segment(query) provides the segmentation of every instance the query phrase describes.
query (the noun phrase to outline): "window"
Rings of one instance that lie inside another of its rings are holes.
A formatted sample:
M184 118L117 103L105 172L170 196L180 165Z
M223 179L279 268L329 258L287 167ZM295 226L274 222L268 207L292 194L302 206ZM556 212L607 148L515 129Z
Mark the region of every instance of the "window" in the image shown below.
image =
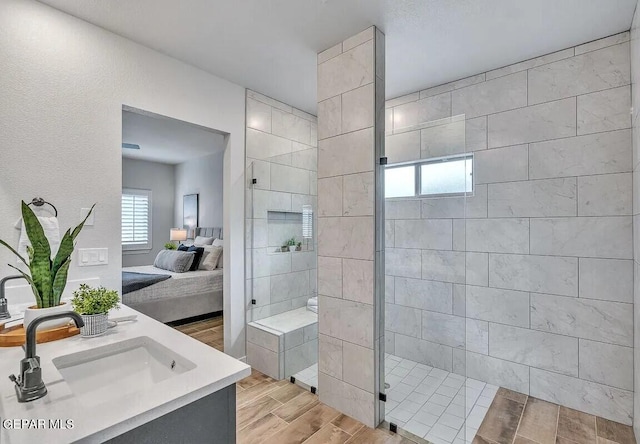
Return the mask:
M437 196L460 195L473 192L473 154L452 157L426 160L414 163L388 166L385 171L385 198L399 197Z
M151 224L151 190L146 190L124 189L122 195L122 224L121 228L122 236L122 246L123 250L150 250L152 247Z

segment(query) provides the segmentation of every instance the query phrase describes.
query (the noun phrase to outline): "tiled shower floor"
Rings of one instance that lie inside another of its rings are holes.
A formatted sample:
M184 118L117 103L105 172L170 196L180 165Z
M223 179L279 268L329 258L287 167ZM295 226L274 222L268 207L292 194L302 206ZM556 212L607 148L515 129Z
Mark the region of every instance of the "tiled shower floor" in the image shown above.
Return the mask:
M471 442L484 418L496 394L498 387L476 380L387 354L385 358L385 368L386 382L390 387L386 389L387 399L385 407L387 421L392 422L408 432L437 444L465 444Z
M293 375L296 379L296 383L306 388L314 387L318 387L318 364L316 363L305 369Z

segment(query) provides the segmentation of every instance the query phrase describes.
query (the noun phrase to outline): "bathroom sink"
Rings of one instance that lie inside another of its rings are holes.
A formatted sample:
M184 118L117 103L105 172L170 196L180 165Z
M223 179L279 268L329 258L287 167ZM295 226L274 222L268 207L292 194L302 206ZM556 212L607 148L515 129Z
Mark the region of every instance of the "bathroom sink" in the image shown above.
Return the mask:
M129 394L146 390L163 381L194 369L196 365L180 355L148 337L142 336L80 352L54 358L52 362L61 374L75 396L85 405L96 405L115 400Z

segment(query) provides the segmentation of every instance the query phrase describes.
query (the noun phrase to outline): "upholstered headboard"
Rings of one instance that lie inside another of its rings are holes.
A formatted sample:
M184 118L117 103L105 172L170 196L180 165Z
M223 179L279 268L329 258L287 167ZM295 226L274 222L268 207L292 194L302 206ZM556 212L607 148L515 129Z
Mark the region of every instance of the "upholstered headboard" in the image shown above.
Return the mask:
M223 231L221 227L196 227L195 232L195 236L212 237L220 239L224 238L223 237Z

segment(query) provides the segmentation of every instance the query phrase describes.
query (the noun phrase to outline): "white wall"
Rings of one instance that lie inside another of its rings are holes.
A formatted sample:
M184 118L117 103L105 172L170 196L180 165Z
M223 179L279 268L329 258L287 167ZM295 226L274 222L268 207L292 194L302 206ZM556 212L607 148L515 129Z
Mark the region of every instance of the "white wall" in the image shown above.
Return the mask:
M122 258L123 266L152 265L158 252L164 249L164 244L169 241L170 230L173 226L176 177L174 165L128 158L123 158L122 171L122 188L144 189L152 191L151 201L152 209L152 250L124 251Z
M225 351L234 356L244 356L243 270L244 232L242 221L244 217L244 89L238 86L39 3L27 0L3 0L0 4L0 95L0 209L0 237L15 244L19 238L12 226L20 215L19 200L41 196L58 206L61 225L66 227L79 222L81 208L97 202L94 226L86 228L79 238L78 247L109 247L109 265L103 267L71 268L70 279L99 275L104 286L119 288L121 284L120 209L121 177L121 117L123 104L229 133L225 158L225 189L229 198L225 200L225 313ZM15 261L6 250L0 250L0 275L9 275L10 269L4 264Z
M199 226L206 227L223 227L223 179L224 153L220 151L210 155L178 164L175 168L176 173L175 194L174 227L183 227L183 196L189 194L199 194Z

